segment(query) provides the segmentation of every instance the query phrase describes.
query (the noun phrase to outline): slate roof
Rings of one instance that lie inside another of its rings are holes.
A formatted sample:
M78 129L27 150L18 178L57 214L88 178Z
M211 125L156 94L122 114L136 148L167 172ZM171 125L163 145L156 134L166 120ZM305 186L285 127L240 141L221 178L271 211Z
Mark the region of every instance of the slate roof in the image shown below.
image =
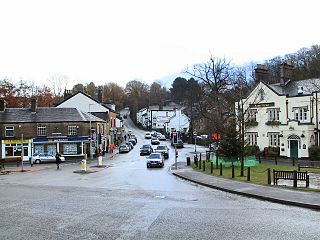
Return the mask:
M309 79L305 80L293 81L290 80L286 82L284 86L281 86L280 83L272 84L266 86L268 86L275 92L279 95L296 96L303 96L312 94L312 93L320 90L320 78L315 78L317 79ZM302 86L303 88L303 92L302 94L298 94L298 86Z
M35 113L31 113L31 108L6 108L4 112L0 112L0 123L20 123L18 122L25 123L42 123L47 122L45 123L54 122L87 122L91 120L93 122L104 122L104 120L90 114L81 111L76 108L64 108L42 107L38 107Z

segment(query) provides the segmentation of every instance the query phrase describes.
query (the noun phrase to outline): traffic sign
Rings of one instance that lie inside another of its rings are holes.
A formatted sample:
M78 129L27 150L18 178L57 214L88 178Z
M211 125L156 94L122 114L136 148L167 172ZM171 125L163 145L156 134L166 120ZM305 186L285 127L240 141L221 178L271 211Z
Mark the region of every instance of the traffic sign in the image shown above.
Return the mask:
M197 131L193 131L193 135L196 136L197 136Z

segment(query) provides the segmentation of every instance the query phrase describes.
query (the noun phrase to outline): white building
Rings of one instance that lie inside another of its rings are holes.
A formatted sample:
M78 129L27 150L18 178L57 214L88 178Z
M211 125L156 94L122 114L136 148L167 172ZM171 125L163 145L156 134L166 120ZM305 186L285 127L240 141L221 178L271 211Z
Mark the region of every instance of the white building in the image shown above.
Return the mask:
M245 122L245 133L247 144L252 145L257 145L262 150L267 147L280 147L280 156L288 157L301 158L309 157L308 147L318 143L319 134L319 106L318 102L320 97L317 92L320 88L320 79L312 79L296 81L287 80L282 76L280 83L274 84L267 84L263 82L259 83L246 99L241 100L235 104L236 109L241 112L242 105L243 109Z
M137 112L137 122L142 126L147 129L153 130L170 133L172 128L174 128L177 130L181 129L181 132L187 132L189 128L189 119L182 111L181 107L176 104L172 103L164 106L157 106L159 105L151 106L142 109Z

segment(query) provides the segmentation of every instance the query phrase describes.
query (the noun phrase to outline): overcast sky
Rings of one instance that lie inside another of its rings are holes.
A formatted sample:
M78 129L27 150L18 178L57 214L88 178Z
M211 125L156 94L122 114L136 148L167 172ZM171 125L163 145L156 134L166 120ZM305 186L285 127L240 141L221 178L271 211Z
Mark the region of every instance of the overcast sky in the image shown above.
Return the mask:
M264 1L242 0L123 0L20 0L0 0L0 78L7 77L15 81L22 79L34 82L38 85L45 84L48 78L55 74L63 74L69 77L69 88L76 83L86 84L92 81L97 85L109 82L116 82L124 87L129 80L140 79L148 83L183 70L187 66L207 61L211 54L230 59L235 64L241 64L252 61L262 61L277 56L295 52L303 47L309 47L313 44L320 44L319 17L319 1L305 0L274 0Z

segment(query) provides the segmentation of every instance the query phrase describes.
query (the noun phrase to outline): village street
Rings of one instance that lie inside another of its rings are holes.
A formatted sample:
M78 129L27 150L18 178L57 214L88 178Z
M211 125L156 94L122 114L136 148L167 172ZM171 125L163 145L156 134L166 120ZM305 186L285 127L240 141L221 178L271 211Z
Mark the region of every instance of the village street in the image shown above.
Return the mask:
M170 147L170 158L166 160L164 168L146 169L146 157L139 156L139 146L150 141L143 139L143 131L134 128L129 120L125 124L138 136L138 143L134 150L126 154L117 155L111 159L105 159L105 163L108 167L95 173L83 175L72 172L81 168L80 163L62 165L61 170L56 170L54 164L43 170L24 173L16 173L0 176L0 239L157 239L239 239L318 239L320 232L318 225L320 218L318 212L301 208L282 205L243 197L203 187L174 177L170 172L170 167L174 162L174 150ZM194 149L192 145L187 145L179 153L178 160L183 161ZM90 162L88 169L94 165ZM206 150L199 147L199 151Z

